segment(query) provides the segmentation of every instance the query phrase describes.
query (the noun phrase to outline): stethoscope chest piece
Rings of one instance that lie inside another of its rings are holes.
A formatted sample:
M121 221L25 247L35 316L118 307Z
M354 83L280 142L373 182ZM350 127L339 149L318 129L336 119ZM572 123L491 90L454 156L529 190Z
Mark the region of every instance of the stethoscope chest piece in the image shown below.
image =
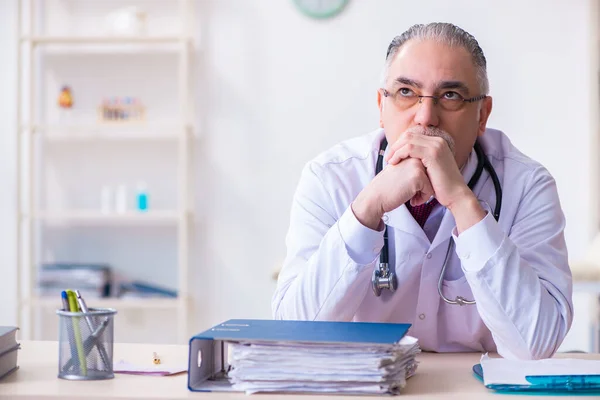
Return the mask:
M381 263L379 268L373 270L372 279L372 288L374 293L378 298L381 294L382 289L389 289L393 293L397 288L397 281L396 276L394 272L390 272L388 263Z

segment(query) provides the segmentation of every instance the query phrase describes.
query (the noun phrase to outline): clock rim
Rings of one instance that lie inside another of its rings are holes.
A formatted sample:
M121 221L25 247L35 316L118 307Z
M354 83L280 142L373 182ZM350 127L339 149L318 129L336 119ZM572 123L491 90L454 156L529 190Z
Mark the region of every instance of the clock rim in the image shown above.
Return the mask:
M348 4L350 0L342 0L342 3L337 7L329 11L323 13L315 12L309 10L305 8L301 4L301 0L292 0L298 10L304 14L310 17L317 19L325 19L330 18L342 12Z

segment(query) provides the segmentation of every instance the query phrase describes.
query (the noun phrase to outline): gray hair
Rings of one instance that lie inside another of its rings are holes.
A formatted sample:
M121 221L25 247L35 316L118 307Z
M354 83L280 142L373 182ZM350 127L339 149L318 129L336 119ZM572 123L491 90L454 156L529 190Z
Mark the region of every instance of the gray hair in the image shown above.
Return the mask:
M470 34L457 26L450 23L431 23L426 25L420 24L414 25L400 35L395 37L388 47L385 64L381 79L383 84L386 82L388 71L391 64L402 45L412 39L419 40L433 40L451 47L462 47L470 53L477 70L477 78L482 94L488 94L489 90L489 83L487 75L486 63L486 59L483 52L476 39Z

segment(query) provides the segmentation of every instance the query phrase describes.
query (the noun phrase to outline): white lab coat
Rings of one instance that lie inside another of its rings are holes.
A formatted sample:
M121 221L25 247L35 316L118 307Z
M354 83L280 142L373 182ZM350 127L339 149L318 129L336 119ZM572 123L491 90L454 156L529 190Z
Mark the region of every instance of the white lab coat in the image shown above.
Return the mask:
M502 132L489 128L479 140L498 176L503 190L502 208L499 223L495 221L491 212L480 222L456 236L455 222L451 213L439 205L424 227L433 239L429 239L404 205L386 214L383 219L389 227L390 267L397 273L398 289L394 294L385 289L379 298L371 291L371 275L378 262L384 234L359 224L349 205L375 175L376 158L384 132L380 129L369 134L343 142L320 155L304 167L293 201L287 243L287 254L272 301L273 315L278 319L391 322L412 323L409 333L418 338L422 349L433 351L497 351L504 357L531 359L549 357L556 351L573 322L572 283L563 231L565 224L554 179L544 167L519 152ZM438 295L438 280L450 239L455 241L443 286L447 298L454 299L457 295L476 300L476 305L462 306L445 304ZM485 169L473 191L488 211L496 204L494 186ZM473 151L462 171L465 181L469 180L478 162Z

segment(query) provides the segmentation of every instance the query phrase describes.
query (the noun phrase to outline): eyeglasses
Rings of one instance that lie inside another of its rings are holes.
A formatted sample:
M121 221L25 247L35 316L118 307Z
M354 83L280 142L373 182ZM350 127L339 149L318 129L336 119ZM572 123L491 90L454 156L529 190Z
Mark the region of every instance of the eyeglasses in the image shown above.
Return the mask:
M467 103L472 103L483 99L487 97L487 94L465 99L462 95L454 91L449 91L445 92L440 96L431 96L419 95L409 88L400 88L394 95L387 90L382 88L382 92L385 97L390 97L399 109L405 110L413 106L418 103L422 103L422 98L431 98L434 105L440 105L441 108L447 111L458 111Z

